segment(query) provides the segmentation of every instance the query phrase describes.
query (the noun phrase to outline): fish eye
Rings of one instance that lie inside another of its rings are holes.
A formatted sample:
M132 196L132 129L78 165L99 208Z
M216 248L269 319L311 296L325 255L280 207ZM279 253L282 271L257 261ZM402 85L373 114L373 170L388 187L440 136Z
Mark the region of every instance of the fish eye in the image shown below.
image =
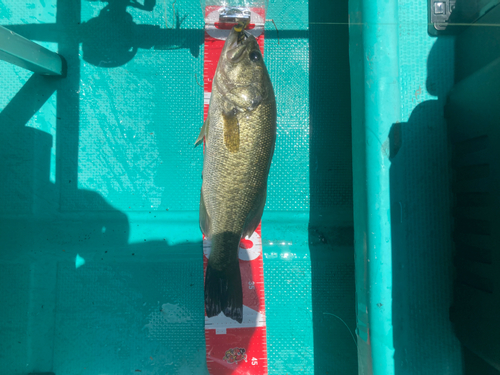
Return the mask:
M260 60L261 59L261 55L257 51L253 51L249 53L249 58L250 60L255 62Z

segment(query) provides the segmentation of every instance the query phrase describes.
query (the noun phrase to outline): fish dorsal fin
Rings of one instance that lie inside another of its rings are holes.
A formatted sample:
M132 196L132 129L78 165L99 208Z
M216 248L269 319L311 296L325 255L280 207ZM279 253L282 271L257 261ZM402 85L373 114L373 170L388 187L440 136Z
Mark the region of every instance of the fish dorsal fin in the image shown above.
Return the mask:
M223 124L224 144L230 152L236 152L239 150L240 138L239 129L239 125L235 110L230 110L232 111L222 113L223 120Z

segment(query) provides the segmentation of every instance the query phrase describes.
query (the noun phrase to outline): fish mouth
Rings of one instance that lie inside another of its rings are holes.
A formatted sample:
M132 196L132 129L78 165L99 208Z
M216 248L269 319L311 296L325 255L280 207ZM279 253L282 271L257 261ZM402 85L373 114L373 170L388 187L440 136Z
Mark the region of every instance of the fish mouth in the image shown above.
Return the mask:
M246 23L238 23L238 25L234 26L233 29L237 34L237 44L242 44L245 40L249 38L250 35L245 29L248 24L248 22Z
M249 42L251 38L251 34L245 30L239 23L238 25L234 26L228 38L228 50L226 55L229 60L233 62L236 62L240 60L243 54L249 45Z
M238 35L237 39L239 43L240 42L243 41L243 38L247 38L249 35L245 30L245 29L249 24L250 21L248 20L244 21L237 22L239 23L233 27L233 29Z

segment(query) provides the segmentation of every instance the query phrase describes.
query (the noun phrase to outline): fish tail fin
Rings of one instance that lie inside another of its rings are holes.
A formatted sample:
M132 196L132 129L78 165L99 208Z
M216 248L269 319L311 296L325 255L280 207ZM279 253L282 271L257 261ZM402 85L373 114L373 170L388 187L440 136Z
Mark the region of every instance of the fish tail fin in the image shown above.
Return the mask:
M242 324L243 308L243 296L240 270L239 266L232 267L230 271L223 270L221 271L213 268L208 261L205 279L205 303L206 313L208 317L216 316L222 311L224 315Z

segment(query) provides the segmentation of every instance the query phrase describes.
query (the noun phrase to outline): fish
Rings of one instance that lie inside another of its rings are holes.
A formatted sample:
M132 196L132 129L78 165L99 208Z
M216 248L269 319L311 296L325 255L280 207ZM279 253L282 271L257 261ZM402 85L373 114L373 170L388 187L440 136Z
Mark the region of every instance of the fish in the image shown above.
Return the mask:
M256 38L244 29L246 25L239 23L232 28L222 50L212 84L208 115L194 146L205 143L199 215L200 228L207 239L211 241L211 251L206 269L204 294L206 315L211 318L221 313L242 324L243 314L243 295L238 253L240 240L251 235L259 225L266 201L268 176L275 147L277 110L273 86Z

